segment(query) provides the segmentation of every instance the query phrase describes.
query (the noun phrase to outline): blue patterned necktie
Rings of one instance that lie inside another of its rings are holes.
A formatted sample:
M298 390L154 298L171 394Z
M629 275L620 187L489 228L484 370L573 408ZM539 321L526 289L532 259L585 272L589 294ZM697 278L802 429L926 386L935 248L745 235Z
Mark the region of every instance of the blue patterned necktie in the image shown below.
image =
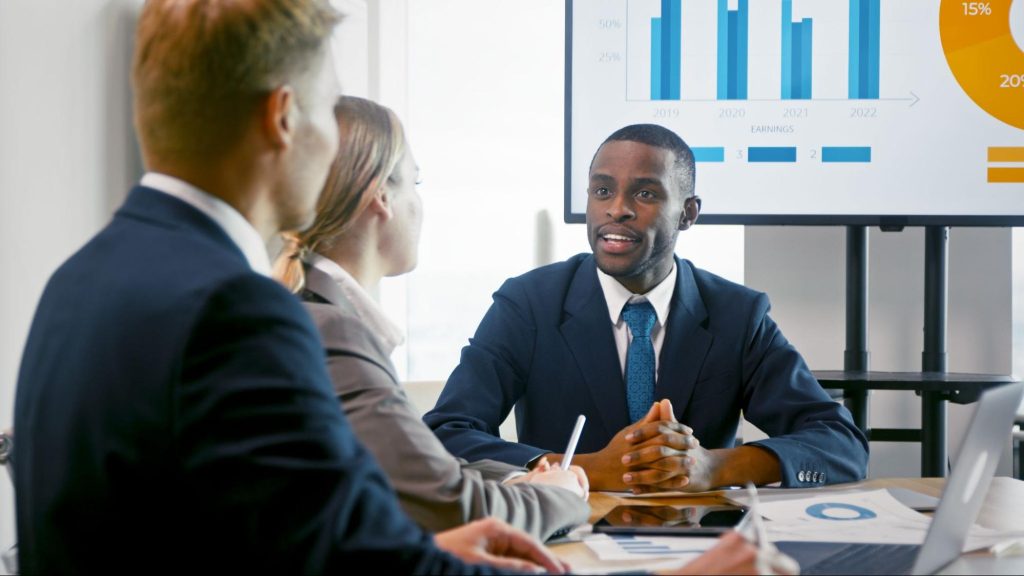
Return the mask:
M632 340L628 348L626 364L626 379L627 403L631 422L635 422L644 417L654 402L655 370L655 357L653 344L651 338L651 332L656 320L656 312L648 301L628 303L624 308L622 315L632 334Z

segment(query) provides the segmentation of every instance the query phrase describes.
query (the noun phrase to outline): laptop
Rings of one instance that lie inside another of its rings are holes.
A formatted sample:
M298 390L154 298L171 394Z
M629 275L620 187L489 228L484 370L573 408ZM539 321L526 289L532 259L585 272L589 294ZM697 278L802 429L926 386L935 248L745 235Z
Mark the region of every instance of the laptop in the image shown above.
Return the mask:
M1024 382L1017 382L989 390L979 400L960 451L960 455L948 479L923 543L914 545L814 542L775 542L777 548L799 562L802 574L933 574L960 556L970 528L974 524L992 479L1024 392Z

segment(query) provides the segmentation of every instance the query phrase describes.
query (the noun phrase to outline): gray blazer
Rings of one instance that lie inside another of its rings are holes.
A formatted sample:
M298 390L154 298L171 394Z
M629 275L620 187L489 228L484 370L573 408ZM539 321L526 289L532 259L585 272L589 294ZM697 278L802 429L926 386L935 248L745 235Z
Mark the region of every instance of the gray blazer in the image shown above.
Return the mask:
M451 455L422 420L402 389L382 343L357 316L351 303L330 276L315 268L306 266L306 287L301 296L320 332L326 351L329 372L345 413L359 439L377 459L392 483L404 510L425 529L437 532L488 516L499 518L541 539L546 539L561 529L585 522L590 508L585 501L569 491L558 487L527 484L504 485L500 482L510 472L523 469L503 463L486 460L470 464Z

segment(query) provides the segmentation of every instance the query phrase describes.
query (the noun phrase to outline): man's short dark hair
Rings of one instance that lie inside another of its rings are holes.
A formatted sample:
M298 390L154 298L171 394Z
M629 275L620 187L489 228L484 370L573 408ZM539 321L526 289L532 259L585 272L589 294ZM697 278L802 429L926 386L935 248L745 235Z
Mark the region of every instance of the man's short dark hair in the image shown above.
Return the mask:
M602 145L615 141L626 141L635 142L671 151L675 154L675 164L684 197L693 196L695 183L695 162L693 152L681 137L674 132L662 126L654 124L634 124L619 129L606 138Z

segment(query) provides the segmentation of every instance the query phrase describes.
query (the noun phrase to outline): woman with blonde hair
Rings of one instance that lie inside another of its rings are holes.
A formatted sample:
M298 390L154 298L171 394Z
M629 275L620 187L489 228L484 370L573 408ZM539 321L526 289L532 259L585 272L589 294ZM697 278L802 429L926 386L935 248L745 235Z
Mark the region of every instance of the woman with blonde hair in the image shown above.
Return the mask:
M359 439L373 453L389 477L406 512L429 531L441 531L482 517L497 517L542 539L588 519L587 478L580 467L565 470L542 463L530 471L494 461L468 463L452 456L426 426L400 386L389 357L403 336L371 297L383 277L403 274L415 268L422 215L421 200L416 190L417 168L400 123L391 110L359 97L342 97L334 109L341 134L341 145L318 203L315 221L303 232L286 235L286 246L275 265L275 276L301 297L319 329L326 349L329 371L342 406Z

